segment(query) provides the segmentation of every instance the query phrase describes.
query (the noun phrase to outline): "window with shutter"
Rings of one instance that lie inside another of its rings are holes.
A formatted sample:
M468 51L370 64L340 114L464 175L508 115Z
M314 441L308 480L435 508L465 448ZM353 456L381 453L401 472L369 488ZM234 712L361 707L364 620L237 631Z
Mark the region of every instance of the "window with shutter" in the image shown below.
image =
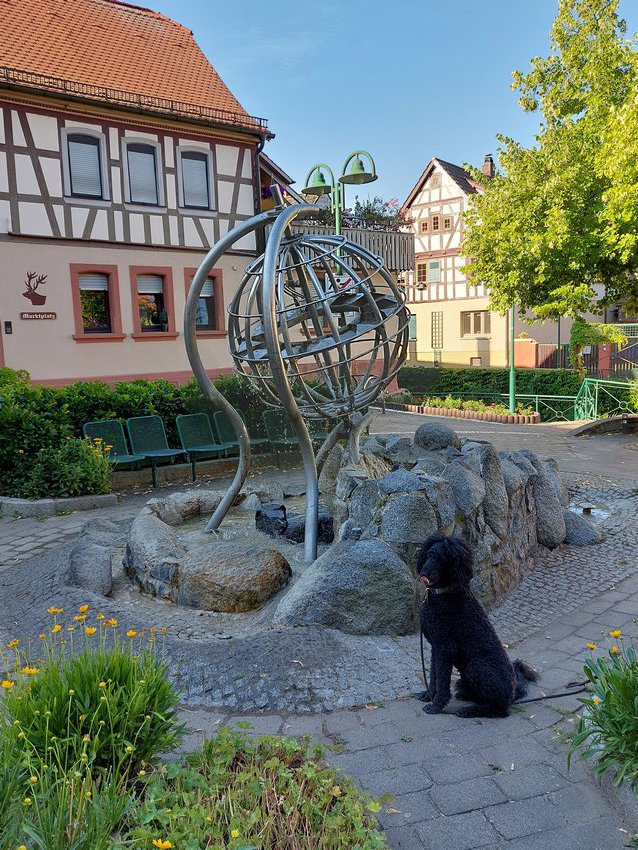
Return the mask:
M127 148L127 155L129 182L130 203L158 206L159 202L158 175L156 150L154 146L137 143L128 143Z
M80 303L83 329L85 334L98 333L111 333L112 329L109 296L109 275L98 273L85 273L78 276L80 295Z
M214 288L214 278L208 277L202 288L198 303L196 318L196 328L199 330L217 330L217 321Z
M209 160L207 153L187 151L181 154L182 187L183 195L183 207L210 209Z
M102 198L103 194L101 160L101 143L99 138L80 134L67 135L67 144L69 167L70 194L75 197Z
M168 315L165 307L164 288L164 279L162 275L150 274L139 274L137 278L138 306L141 332L168 332Z
M411 315L409 318L409 340L414 341L417 339L417 319L415 315Z
M436 283L440 282L441 277L440 270L440 260L433 260L428 262L428 267L427 276L428 282L432 283Z

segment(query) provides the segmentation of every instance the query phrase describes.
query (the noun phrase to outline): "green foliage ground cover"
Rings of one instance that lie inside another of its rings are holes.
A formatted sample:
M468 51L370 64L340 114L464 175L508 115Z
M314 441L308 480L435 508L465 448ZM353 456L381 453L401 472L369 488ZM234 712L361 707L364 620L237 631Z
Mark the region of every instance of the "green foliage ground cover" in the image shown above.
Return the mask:
M326 765L320 748L305 741L276 737L249 739L246 730L222 729L191 756L160 761L160 756L175 750L183 731L175 715L179 696L169 682L164 651L165 629L151 629L146 633L122 625L83 604L75 615L52 606L50 627L25 647L15 638L0 653L0 850L197 850L381 850L387 846L374 817L381 805L357 790L353 782Z

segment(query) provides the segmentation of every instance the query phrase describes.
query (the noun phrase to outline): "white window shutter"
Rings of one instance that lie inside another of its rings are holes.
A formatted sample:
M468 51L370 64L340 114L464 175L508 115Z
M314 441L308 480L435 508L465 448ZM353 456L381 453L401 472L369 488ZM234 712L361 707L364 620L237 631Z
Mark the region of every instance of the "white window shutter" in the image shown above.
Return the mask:
M130 199L132 203L158 205L159 199L157 180L156 153L155 148L149 145L129 144L127 151L130 193Z
M137 276L137 288L139 294L161 294L163 291L164 278L160 275L146 274L142 274Z
M201 290L200 297L210 297L214 295L214 283L213 278L208 277Z
M75 135L68 137L68 147L70 182L71 195L101 198L103 195L101 174L100 151L100 143L97 138Z
M183 187L183 202L185 207L191 207L207 209L210 205L208 158L205 153L191 152L183 152L181 158L182 179Z
M100 291L108 291L109 285L109 277L107 274L95 273L84 273L79 275L79 287L81 290Z

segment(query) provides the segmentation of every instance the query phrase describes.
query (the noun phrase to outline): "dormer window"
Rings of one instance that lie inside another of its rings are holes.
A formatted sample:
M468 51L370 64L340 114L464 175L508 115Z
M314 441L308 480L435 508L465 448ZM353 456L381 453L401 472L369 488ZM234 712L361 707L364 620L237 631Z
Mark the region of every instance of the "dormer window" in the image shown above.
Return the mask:
M430 183L431 188L440 188L441 184L441 175L437 173L434 173L431 178Z

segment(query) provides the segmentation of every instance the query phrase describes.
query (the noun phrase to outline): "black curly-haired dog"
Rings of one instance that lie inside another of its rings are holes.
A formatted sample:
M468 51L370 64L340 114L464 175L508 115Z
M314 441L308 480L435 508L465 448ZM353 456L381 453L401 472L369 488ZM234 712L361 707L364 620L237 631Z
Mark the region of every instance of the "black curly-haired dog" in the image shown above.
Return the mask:
M430 686L418 698L429 703L423 710L431 714L440 713L449 701L452 670L456 668L461 676L455 692L456 698L474 703L460 709L457 714L462 717L506 717L513 702L527 694L527 683L537 679L537 673L520 660L511 662L484 610L470 589L470 581L473 575L473 558L471 550L461 538L435 533L424 542L418 557L419 579L427 585L429 593L421 608L421 629L431 648Z

